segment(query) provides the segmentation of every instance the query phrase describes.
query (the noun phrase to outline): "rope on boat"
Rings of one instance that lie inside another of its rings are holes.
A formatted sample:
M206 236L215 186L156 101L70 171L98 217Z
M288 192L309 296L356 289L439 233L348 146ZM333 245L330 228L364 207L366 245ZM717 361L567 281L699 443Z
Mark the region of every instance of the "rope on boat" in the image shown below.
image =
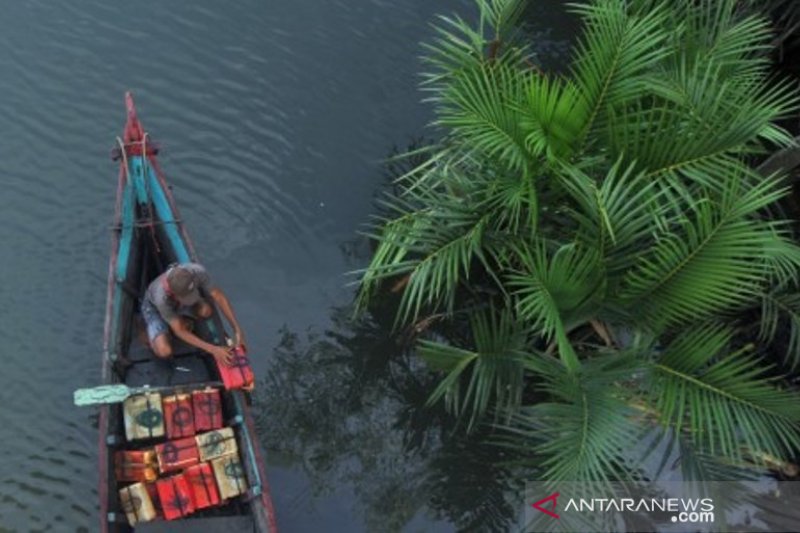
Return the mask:
M123 160L123 164L125 169L125 174L126 180L129 176L129 170L127 157L127 153L125 147L125 145L122 140L118 135L116 139L118 145L119 145L121 152L121 156Z
M142 153L142 181L143 179L147 204L148 218L148 222L137 222L129 226L135 228L150 228L151 239L157 252L161 251L155 234L154 227L160 225L173 222L156 222L153 217L153 207L147 170L147 154L146 150L148 133L144 131L141 143L124 143L121 138L117 135L116 140L120 150L125 172L126 179L130 179L129 164L126 147L140 144ZM127 226L117 225L111 225L112 231L119 231Z
M147 197L149 200L149 183L146 178L147 174L147 165L146 144L148 133L144 131L141 143L142 157L142 169L143 177L145 185L145 192L147 193Z

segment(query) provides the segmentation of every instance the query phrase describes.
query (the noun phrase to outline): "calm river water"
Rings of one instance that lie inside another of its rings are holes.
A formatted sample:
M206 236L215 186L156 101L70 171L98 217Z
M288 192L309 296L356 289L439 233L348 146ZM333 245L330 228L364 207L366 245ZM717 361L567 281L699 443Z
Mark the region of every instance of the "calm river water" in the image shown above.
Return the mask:
M3 364L0 385L0 438L5 449L0 466L0 531L96 531L96 413L71 406L72 390L98 382L111 215L117 174L108 154L124 123L123 91L133 90L142 122L162 145L161 161L201 258L231 298L246 331L260 381L255 407L268 465L268 475L281 531L450 531L469 526L472 514L500 512L482 500L482 461L446 468L432 463L438 440L419 410L427 389L414 361L402 359L400 372L385 359L399 348L380 322L347 323L353 290L345 273L363 266L370 251L356 233L374 209L374 197L386 186L382 159L422 135L430 114L417 89L420 41L429 37L436 12L474 14L470 1L346 0L139 2L3 0L0 18L0 303L0 342ZM543 52L557 59L565 45L546 28L561 24L557 1L539 2L532 19Z

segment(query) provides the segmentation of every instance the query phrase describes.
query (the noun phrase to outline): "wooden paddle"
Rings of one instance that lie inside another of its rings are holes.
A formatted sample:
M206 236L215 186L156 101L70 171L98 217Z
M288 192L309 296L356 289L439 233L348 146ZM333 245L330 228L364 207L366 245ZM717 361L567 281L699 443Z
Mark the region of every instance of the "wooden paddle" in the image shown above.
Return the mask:
M203 389L207 387L222 387L223 383L216 381L203 383L185 384L161 387L152 387L148 386L136 387L130 387L124 384L106 385L90 388L79 389L74 392L74 404L77 406L82 406L117 403L122 402L132 395L141 394L151 392L167 392L186 391Z

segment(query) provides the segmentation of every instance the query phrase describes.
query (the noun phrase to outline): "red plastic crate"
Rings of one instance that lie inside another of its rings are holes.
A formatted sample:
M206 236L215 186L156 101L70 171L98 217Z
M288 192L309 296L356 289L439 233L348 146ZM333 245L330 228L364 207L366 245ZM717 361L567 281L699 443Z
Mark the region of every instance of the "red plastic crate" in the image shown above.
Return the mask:
M119 450L114 453L114 457L115 475L117 482L152 482L157 478L158 472L158 466L155 452L151 449L138 451L134 450Z
M231 365L226 365L217 361L217 367L226 390L235 389L249 389L253 387L255 378L244 346L238 346L233 348L233 360Z
M189 485L195 509L201 509L215 506L220 504L220 499L214 474L211 466L207 463L201 463L185 470L183 474Z
M222 427L223 421L223 417L221 401L219 390L211 388L192 392L192 398L194 417L194 426L196 431L200 432L218 429Z
M168 439L176 439L195 435L194 414L192 398L189 394L177 394L170 396L163 396L162 403L166 427L166 434Z
M160 479L156 481L156 487L164 516L166 520L172 520L183 517L194 512L195 510L188 482L183 475L178 475Z
M199 461L199 453L194 436L170 441L154 446L158 460L159 470L163 473L175 471L183 469L198 463Z

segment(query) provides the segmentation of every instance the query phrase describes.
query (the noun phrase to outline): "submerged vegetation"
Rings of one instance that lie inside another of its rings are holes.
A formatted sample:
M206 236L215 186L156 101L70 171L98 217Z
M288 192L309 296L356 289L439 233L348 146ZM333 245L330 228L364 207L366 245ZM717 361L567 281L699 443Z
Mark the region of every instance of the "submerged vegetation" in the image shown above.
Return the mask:
M378 245L362 276L358 303L362 309L398 293L396 322L418 335L417 352L441 378L428 404L443 402L463 433L480 434L523 464L537 465L539 479L608 481L640 474L643 452L662 454L661 465L677 452L684 477L696 479L728 478L744 470L787 465L800 450L800 397L784 377L800 363L800 250L780 202L788 193L780 175L761 176L753 167L763 153L789 145L793 138L776 123L798 110L796 85L770 77L771 36L766 21L731 0L597 0L572 6L584 25L569 68L560 73L543 72L518 29L523 1L477 0L481 19L475 28L458 18L441 18L436 39L427 45L425 87L435 109L441 140L411 155L422 162L401 178L372 234Z

